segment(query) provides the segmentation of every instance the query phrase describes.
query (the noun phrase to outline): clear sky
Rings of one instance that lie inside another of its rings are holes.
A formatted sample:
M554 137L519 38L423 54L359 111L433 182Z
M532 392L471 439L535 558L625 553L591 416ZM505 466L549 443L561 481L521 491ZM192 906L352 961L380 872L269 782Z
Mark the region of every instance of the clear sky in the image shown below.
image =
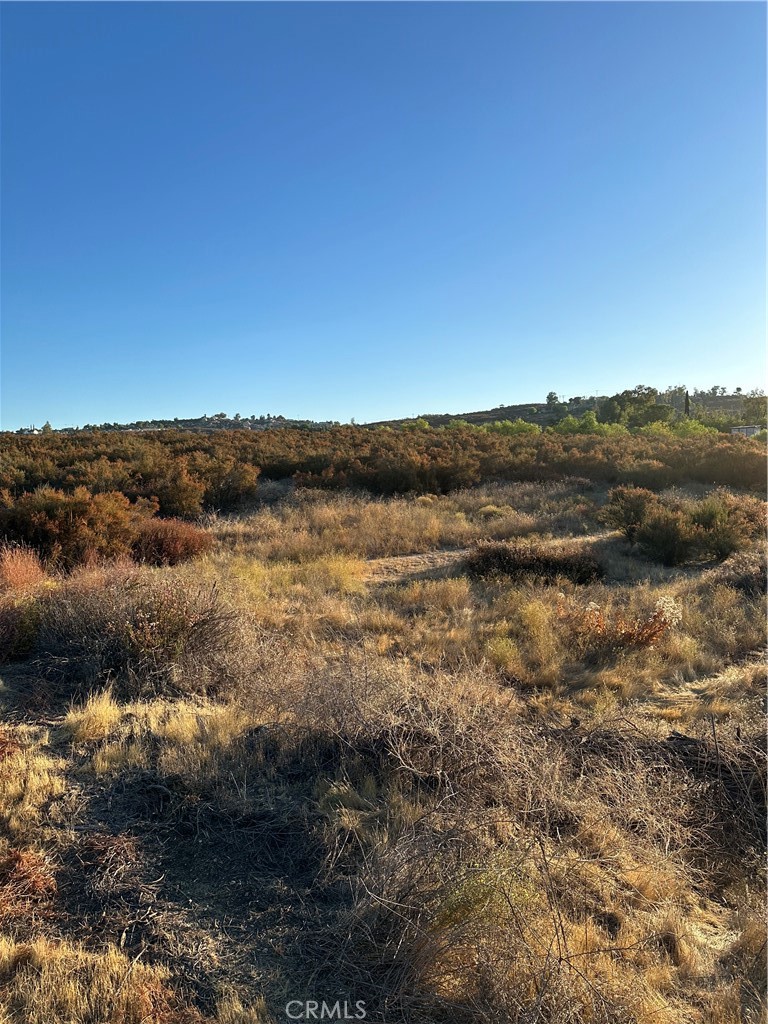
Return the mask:
M431 412L460 412L559 394L610 393L636 384L749 387L764 385L766 6L761 3L309 3L6 3L2 5L2 425L8 429L49 420L54 426L229 412L361 421Z

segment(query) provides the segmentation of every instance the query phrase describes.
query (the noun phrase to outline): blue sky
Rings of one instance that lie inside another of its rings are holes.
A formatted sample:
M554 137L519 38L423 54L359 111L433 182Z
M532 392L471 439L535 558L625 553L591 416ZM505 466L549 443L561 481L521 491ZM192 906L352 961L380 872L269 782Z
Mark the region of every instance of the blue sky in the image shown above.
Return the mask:
M230 412L362 421L437 411L459 412L559 394L608 393L641 383L755 387L764 385L765 282L765 5L758 3L261 4L239 3L4 3L2 7L2 426L8 429L49 420L54 426Z

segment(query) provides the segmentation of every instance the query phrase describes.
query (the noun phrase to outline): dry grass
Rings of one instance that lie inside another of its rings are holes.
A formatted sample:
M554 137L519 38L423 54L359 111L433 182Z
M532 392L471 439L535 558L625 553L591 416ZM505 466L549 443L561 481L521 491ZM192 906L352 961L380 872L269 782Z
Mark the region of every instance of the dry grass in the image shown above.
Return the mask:
M73 945L39 939L31 943L17 943L0 937L0 1007L9 1020L22 1019L29 1024L48 1024L52 1021L64 1021L81 1024L97 1020L106 1024L144 1024L148 1020L172 1020L173 1006L167 986L169 971L131 961L114 949L98 954L89 953Z
M108 572L83 574L65 581L42 600L36 650L40 670L76 696L109 682L124 696L215 691L226 685L229 674L224 666L238 641L239 620L214 584L198 583L193 578L119 569L113 575Z
M0 937L0 1012L4 1021L23 1021L27 1024L51 1024L55 1021L70 1024L225 1024L271 1024L262 999L248 1007L235 995L222 996L213 1015L204 1015L193 1007L183 1005L170 985L171 973L165 966L143 964L138 957L130 959L112 946L99 953L87 951L75 944L38 939L27 944Z
M63 727L76 743L105 739L114 729L121 718L121 709L113 698L111 690L107 690L100 693L91 695L82 707L69 709L64 719Z
M387 501L300 492L242 519L214 522L217 548L196 565L157 569L95 567L29 593L30 621L42 623L23 685L0 692L12 714L0 736L0 934L0 1019L31 1021L259 1024L283 1018L286 999L363 999L371 1021L575 1024L759 1024L763 1010L765 937L761 914L766 786L763 720L765 609L754 552L717 568L667 569L639 561L621 539L594 532L598 493L570 484L502 485L440 497ZM371 577L365 560L523 536L542 549L597 555L607 574L603 580L543 587L531 579L467 578L460 563L408 560L385 577ZM41 667L54 668L45 722L18 722ZM99 924L98 944L77 932L78 899Z
M4 834L18 840L33 837L37 827L44 818L48 804L66 791L63 760L52 755L48 748L49 735L47 730L15 728L9 737L7 726L4 730L7 739L0 749L2 753L0 764L0 835Z
M2 545L0 549L0 593L21 593L34 589L47 578L39 557L33 549L20 545Z
M302 490L276 506L267 506L252 514L237 518L215 520L213 530L223 548L234 553L272 562L289 560L303 561L338 553L369 558L410 554L441 548L461 548L479 539L505 540L537 533L583 533L596 525L594 499L584 493L584 482L563 482L548 485L524 484L493 485L443 496L424 495L418 498L378 500L342 494L334 495Z
M662 740L645 743L627 724L610 723L590 731L530 728L513 704L455 698L447 707L436 694L410 699L395 715L375 725L365 747L381 750L396 771L399 808L406 797L423 808L417 816L382 814L382 794L363 776L356 787L349 777L341 795L336 791L335 827L344 841L364 850L356 903L343 913L339 929L350 937L338 957L358 986L386 986L397 1019L410 1019L427 1005L458 1020L517 1020L538 1006L543 1019L630 1020L687 1020L694 992L711 988L719 1000L732 981L710 946L699 941L701 905L687 898L697 871L689 853L704 843L738 871L739 851L686 817L679 801L696 806L704 791L686 793L687 781L671 763L660 789L657 762L668 760ZM426 792L443 808L438 817L423 813ZM359 707L355 734L359 743L367 725ZM734 823L740 814L740 802L721 810Z
M30 548L20 545L2 544L0 548L0 663L26 655L32 646L37 625L36 597L50 581L37 554Z

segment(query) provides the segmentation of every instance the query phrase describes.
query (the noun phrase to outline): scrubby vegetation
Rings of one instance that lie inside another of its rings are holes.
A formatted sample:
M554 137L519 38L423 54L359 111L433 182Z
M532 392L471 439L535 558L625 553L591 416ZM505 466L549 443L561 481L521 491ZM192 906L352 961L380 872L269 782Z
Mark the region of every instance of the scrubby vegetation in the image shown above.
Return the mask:
M603 522L619 529L629 541L636 541L646 554L670 566L706 559L723 560L765 533L765 509L762 501L744 496L736 497L725 491L716 491L697 500L678 494L659 496L646 489L633 487L619 487L610 492L602 517Z
M465 561L469 575L479 577L505 577L511 580L533 579L545 583L554 583L561 579L567 579L577 584L589 584L603 577L605 571L597 560L578 549L566 551L516 541L503 543L487 543L477 546Z
M120 492L133 502L140 498L158 501L161 515L195 519L202 509L230 510L258 494L258 481L294 478L298 483L328 489L362 487L375 494L442 493L496 480L540 481L579 476L599 484L626 484L659 489L682 483L719 484L764 492L766 479L764 445L751 438L720 434L680 436L670 432L559 433L505 431L459 423L435 429L422 426L408 429L345 427L323 430L224 431L209 436L175 431L134 434L91 433L30 436L3 435L0 486L7 506L43 486L69 492L85 486L93 495Z
M750 441L471 432L461 426L447 430L290 432L277 436L23 438L4 465L3 546L0 550L0 642L3 653L0 738L0 1019L77 1024L263 1024L284 1020L287 1000L363 1001L370 1021L615 1024L758 1024L764 1011L765 937L763 917L766 792L764 719L765 563L764 502L746 491L763 480L759 446Z
M192 524L175 519L158 520L154 518L158 505L157 498L137 498L132 504L125 495L115 491L93 494L80 485L71 493L44 486L32 492L25 492L15 499L6 499L0 506L0 532L6 546L5 559L13 558L20 565L21 553L11 557L8 545L19 545L34 552L50 566L66 570L107 560L131 558L154 565L175 564L196 556L211 548L211 538Z
M215 584L179 587L174 581L121 568L109 571L81 572L64 581L40 600L36 636L33 648L37 668L44 677L63 681L69 697L109 685L122 697L198 692L216 694L228 677L227 665L237 658L238 635L236 617L222 599Z
M131 555L136 561L156 566L173 565L192 559L210 550L213 545L213 539L211 535L189 523L175 519L147 519L140 522L136 535L131 546Z

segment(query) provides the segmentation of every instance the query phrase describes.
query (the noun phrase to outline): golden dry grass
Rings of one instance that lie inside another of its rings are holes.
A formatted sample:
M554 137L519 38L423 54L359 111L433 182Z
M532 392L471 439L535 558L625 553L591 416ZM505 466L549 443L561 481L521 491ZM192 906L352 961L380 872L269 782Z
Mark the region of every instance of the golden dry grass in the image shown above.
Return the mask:
M595 499L583 493L583 484L564 482L555 484L501 484L443 495L426 495L415 499L399 498L375 500L359 496L303 491L281 504L245 516L214 520L212 528L222 547L234 553L267 561L306 560L339 553L370 558L418 553L440 548L461 548L480 538L503 540L535 533L571 532L582 535L594 523Z
M131 959L112 946L96 954L70 942L54 942L41 938L26 944L0 937L0 1021L23 1021L27 1024L51 1024L56 1021L71 1024L148 1024L162 1024L271 1024L262 999L249 1006L244 1004L237 995L226 995L220 999L213 1016L206 1016L182 1005L169 985L171 973L166 967L141 963L138 957Z
M62 759L52 755L48 748L48 730L16 726L12 731L5 725L4 732L6 740L0 765L0 830L15 839L31 837L44 817L46 808L50 801L64 793L66 788L63 772L64 764Z
M184 596L214 591L237 640L211 658L227 668L218 689L207 694L195 672L198 662L145 626L140 636L163 642L163 676L131 688L107 671L84 686L59 672L29 701L48 666L40 643L23 667L23 681L0 692L9 712L0 737L0 852L26 900L26 877L51 878L46 915L8 917L0 930L0 1020L92 1022L261 1024L284 1017L284 1001L338 994L366 1000L371 1021L561 1024L707 1024L761 1021L765 950L760 859L765 787L761 701L764 691L765 601L706 568L671 570L643 561L616 536L597 529L598 494L571 484L501 485L446 496L376 501L358 497L300 493L245 517L213 522L217 548L196 564L155 570L97 566L29 594L30 607L117 608L97 619L122 637L116 612L134 608L136 593L176 594L172 607L188 618L172 636L184 638L204 608ZM103 836L106 850L118 834L163 860L136 885L135 905L163 911L136 947L118 948L135 926L120 902L101 906L99 948L58 934L73 886L93 895L81 830ZM468 579L459 556L443 561L396 558L526 534L534 543L587 549L603 562L606 578L587 585ZM173 872L181 872L182 906L170 900ZM373 558L392 558L388 573L370 573ZM84 632L78 659L101 647Z

